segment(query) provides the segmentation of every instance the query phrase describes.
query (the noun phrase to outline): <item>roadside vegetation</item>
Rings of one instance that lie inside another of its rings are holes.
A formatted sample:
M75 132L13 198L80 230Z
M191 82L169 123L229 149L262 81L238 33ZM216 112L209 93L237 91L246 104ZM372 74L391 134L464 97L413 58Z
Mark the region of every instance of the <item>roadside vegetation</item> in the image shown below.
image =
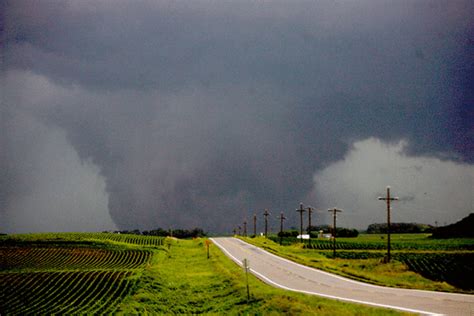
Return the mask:
M216 314L259 314L272 315L287 314L296 315L307 314L330 315L399 315L400 312L340 302L282 290L274 288L249 275L250 299L247 298L245 272L229 259L214 245L210 244L210 259L207 258L206 239L181 240L174 238L104 233L62 233L55 234L4 235L0 237L0 315L55 314L121 314L126 315L211 313Z
M229 259L215 246L211 245L210 258L207 259L204 238L194 240L181 240L173 241L168 250L154 257L154 262L145 269L136 292L123 301L119 309L119 313L127 314L155 314L159 313L184 314L206 313L232 315L239 314L262 315L299 315L303 314L318 315L390 315L401 314L396 311L374 308L361 305L345 303L297 293L290 292L274 288L249 275L250 300L247 300L246 284L244 271Z
M356 238L338 238L336 245L336 258L333 257L332 241L327 239L311 239L311 244L307 239L303 244L296 238L284 238L281 247L278 243L280 239L276 236L251 238L247 237L240 237L245 241L260 247L270 252L302 264L357 280L379 285L418 289L453 292L474 293L474 269L472 265L474 261L474 240L469 238L437 240L430 238L428 234L392 234L392 261L388 263L382 263L386 250L386 244L385 235L375 234L361 234Z

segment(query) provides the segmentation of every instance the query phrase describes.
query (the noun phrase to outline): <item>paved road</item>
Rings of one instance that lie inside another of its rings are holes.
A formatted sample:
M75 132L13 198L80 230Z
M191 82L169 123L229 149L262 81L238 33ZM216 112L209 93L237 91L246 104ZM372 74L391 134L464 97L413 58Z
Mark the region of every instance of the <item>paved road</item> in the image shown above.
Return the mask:
M212 238L213 242L230 258L240 265L244 258L249 259L250 271L268 284L285 289L339 300L395 309L421 314L434 315L469 315L474 316L474 295L457 294L427 291L401 289L376 286L348 279L301 265L274 255L266 251L235 238Z

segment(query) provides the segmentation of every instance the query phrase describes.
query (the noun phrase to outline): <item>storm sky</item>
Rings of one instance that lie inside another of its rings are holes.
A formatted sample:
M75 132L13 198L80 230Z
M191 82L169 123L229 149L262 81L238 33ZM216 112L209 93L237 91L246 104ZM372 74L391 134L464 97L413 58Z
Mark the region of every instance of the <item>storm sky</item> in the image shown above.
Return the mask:
M276 216L283 211L289 219L287 226L298 226L296 209L301 201L323 212L315 214L316 224L328 223L327 209L335 206L345 209L338 219L344 227L366 228L369 223L385 221L385 205L377 199L389 184L401 200L393 205L394 222L453 223L474 211L474 77L474 1L463 1L21 1L0 1L1 37L0 232L73 231L201 227L215 233L228 232L257 213L260 228L265 207L270 210L272 227L277 227Z

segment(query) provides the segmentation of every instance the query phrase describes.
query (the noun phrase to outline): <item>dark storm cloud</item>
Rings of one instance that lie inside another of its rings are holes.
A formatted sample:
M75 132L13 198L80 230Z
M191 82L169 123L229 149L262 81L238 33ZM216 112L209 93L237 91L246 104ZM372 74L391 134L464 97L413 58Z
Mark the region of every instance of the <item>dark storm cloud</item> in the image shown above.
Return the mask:
M266 207L277 210L290 210L312 190L314 173L327 165L344 157L353 142L373 136L389 142L409 140L408 152L414 155L432 155L473 163L472 105L473 31L471 19L474 9L472 2L411 1L391 3L374 1L340 2L187 2L165 1L153 2L93 1L32 2L14 1L4 3L3 58L4 80L19 83L8 87L24 97L21 101L7 95L3 100L4 126L15 125L18 110L47 126L64 130L68 140L81 158L96 164L105 180L111 216L121 228L197 225L216 230L228 229L247 212ZM7 209L19 189L14 171L23 163L2 154L3 183L0 194L2 208ZM54 91L33 102L35 84L21 84L30 76L46 77ZM14 152L19 145L7 133L2 141Z

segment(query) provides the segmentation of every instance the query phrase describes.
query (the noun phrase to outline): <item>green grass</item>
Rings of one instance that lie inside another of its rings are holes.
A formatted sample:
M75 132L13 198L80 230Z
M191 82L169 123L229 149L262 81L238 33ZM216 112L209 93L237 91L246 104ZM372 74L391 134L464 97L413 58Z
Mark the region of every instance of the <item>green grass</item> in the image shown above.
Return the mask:
M401 314L396 311L374 308L361 305L345 303L277 289L265 284L251 275L249 277L251 299L247 301L245 277L243 270L229 259L215 246L211 244L211 258L207 259L203 238L191 241L180 240L172 244L168 253L162 253L158 254L144 272L138 285L138 289L134 294L123 301L118 310L122 314L138 314L142 315L162 313L171 314L192 314L199 313L226 314L279 315L283 314L298 315L307 314L316 315L390 315Z
M424 236L394 236L395 241L406 240L410 243L416 243L423 244L431 250L392 251L393 260L388 264L381 263L386 250L377 250L368 246L369 250L361 250L363 245L373 240L373 242L379 242L380 236L366 236L362 235L361 239L353 238L349 242L356 246L352 248L337 249L337 258L332 258L332 250L319 250L305 248L303 244L297 243L287 246L281 246L271 240L262 237L254 238L241 238L244 240L275 254L282 256L299 263L358 280L374 284L394 287L453 292L473 293L474 282L468 271L472 271L471 263L474 258L474 253L468 250L446 251L447 250L437 251L433 249L446 249L449 245L450 241L439 242L431 240ZM456 247L472 244L472 240L451 241ZM464 271L463 278L458 271ZM348 239L340 239L347 243ZM450 271L453 267L458 270ZM461 285L457 287L452 284Z
M229 259L215 246L211 244L211 258L207 259L204 239L190 240L158 239L151 237L94 233L45 234L12 235L0 237L0 315L47 314L154 314L187 314L204 313L208 314L297 315L305 314L332 315L399 315L400 312L340 302L282 290L267 285L250 275L249 279L251 298L247 300L244 272Z

